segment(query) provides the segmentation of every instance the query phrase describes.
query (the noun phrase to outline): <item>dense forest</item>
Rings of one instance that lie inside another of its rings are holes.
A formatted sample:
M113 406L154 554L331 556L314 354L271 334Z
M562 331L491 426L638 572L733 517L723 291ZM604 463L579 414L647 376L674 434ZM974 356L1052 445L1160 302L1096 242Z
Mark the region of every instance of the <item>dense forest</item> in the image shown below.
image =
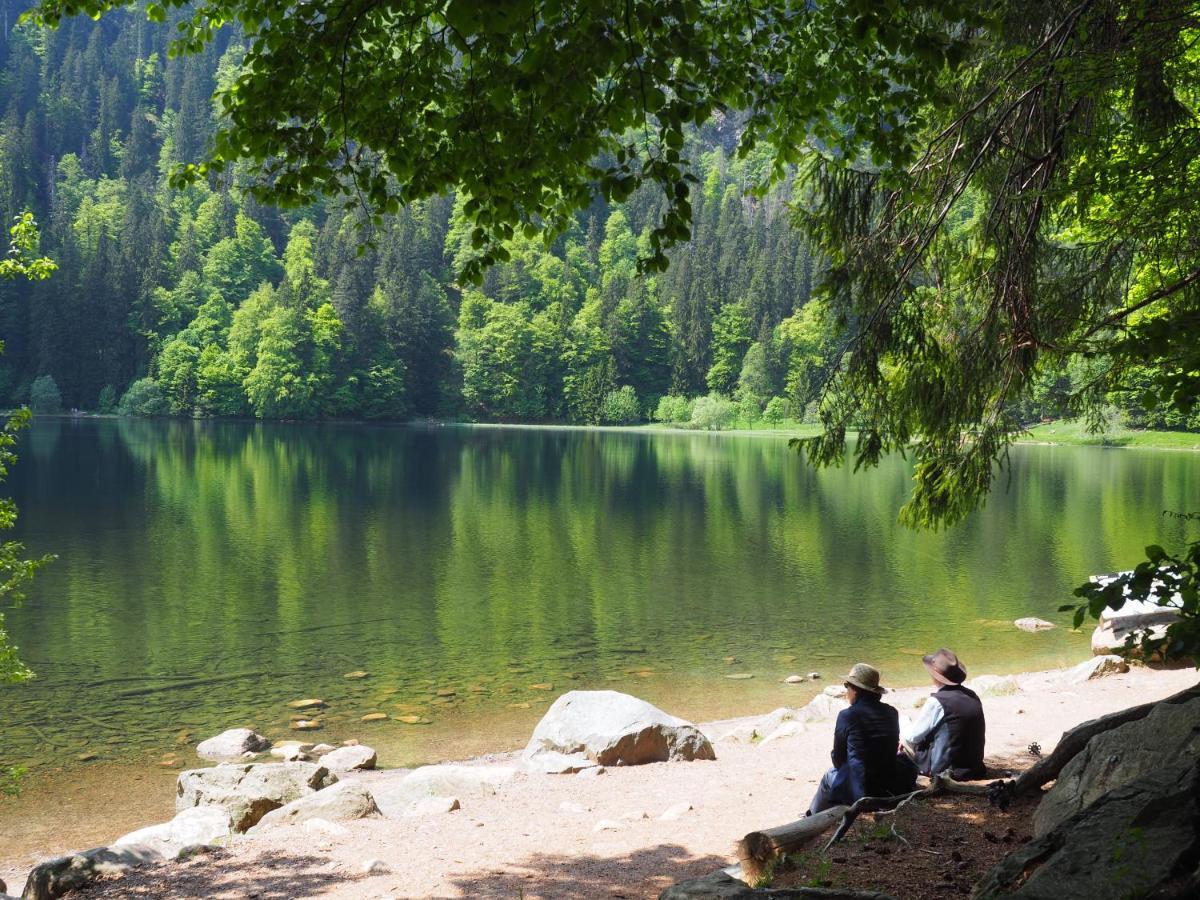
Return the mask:
M139 11L65 21L54 31L16 23L23 5L5 4L0 52L0 214L5 221L32 209L59 270L46 282L0 284L0 403L127 413L303 419L330 417L397 419L420 417L620 424L651 419L713 427L802 417L838 348L835 326L811 298L821 270L789 216L796 186L788 182L759 197L748 191L766 157L735 158L738 122L717 119L693 133L689 156L696 161L693 239L672 252L668 271L641 277L636 265L662 212L662 198L645 189L617 207L597 202L548 249L539 238L516 237L480 285L460 284L457 275L472 249L460 198L446 196L400 209L379 228L361 228L362 209L331 203L287 211L262 206L244 193L244 172L176 191L167 182L174 165L201 158L220 119L211 94L237 74L243 47L231 30L193 56L167 59L173 22L150 24ZM1025 419L1061 415L1073 383L1085 373L1048 372ZM1162 419L1116 397L1130 423L1180 427L1199 423Z

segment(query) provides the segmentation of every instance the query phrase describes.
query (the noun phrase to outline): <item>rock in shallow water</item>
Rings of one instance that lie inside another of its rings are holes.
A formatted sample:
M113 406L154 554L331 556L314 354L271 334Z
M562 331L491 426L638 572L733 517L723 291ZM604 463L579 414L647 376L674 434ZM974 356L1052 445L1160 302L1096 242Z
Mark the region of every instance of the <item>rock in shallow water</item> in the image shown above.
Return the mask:
M1014 621L1014 625L1019 629L1032 632L1052 629L1056 627L1053 623L1047 621L1036 617L1025 617Z
M258 753L268 750L271 746L271 742L261 735L248 728L238 728L228 730L197 745L196 752L199 757L214 761L223 761L239 759L246 753Z
M346 772L354 770L365 770L374 769L377 761L376 751L366 745L357 745L334 749L321 756L321 763L332 772Z

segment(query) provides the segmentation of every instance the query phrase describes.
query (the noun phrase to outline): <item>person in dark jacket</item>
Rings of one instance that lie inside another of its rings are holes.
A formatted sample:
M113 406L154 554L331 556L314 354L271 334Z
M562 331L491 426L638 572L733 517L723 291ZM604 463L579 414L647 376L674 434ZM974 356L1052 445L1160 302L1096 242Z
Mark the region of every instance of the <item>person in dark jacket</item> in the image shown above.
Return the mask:
M850 706L839 713L836 722L832 755L833 768L824 775L808 811L810 815L839 804L850 804L865 796L887 796L904 791L906 786L898 784L897 750L899 735L899 718L896 709L881 701L880 673L874 668L862 663L855 665L844 679Z
M954 653L944 648L922 658L938 689L926 701L915 721L904 729L902 736L904 744L910 748L919 773L926 775L939 775L947 772L956 780L986 779L987 773L984 763L985 719L981 701L975 693L964 686L967 672Z

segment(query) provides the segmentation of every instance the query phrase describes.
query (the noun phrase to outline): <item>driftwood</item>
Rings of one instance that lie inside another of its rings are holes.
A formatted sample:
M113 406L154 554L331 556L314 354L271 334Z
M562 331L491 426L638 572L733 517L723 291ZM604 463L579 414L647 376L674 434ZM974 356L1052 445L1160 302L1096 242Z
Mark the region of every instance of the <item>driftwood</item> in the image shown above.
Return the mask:
M803 849L836 825L834 834L825 846L825 851L842 838L862 812L891 812L913 799L932 796L945 792L981 795L988 793L988 785L963 783L944 775L934 777L929 787L906 794L889 797L863 797L850 806L840 805L781 826L749 833L736 844L735 851L746 877L751 883L761 878L775 861L782 856Z
M1063 734L1053 752L1041 760L1010 783L1009 794L1016 798L1034 793L1051 781L1055 780L1063 769L1087 744L1095 736L1126 724L1143 719L1155 708L1161 704L1182 704L1200 698L1200 685L1196 685L1164 699L1121 710L1081 724Z

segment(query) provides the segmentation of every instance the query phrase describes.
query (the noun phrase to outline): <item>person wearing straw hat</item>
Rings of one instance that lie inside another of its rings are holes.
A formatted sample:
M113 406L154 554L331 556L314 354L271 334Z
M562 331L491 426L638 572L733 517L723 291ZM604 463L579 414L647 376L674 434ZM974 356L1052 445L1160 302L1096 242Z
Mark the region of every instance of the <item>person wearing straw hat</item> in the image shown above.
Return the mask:
M808 811L810 815L839 804L850 804L865 796L889 796L904 789L897 782L897 748L899 740L899 718L896 709L880 700L884 690L880 685L880 672L870 665L860 663L854 665L844 680L850 706L839 713L836 721L832 754L833 767L823 777Z
M984 762L985 722L982 704L978 696L963 684L966 679L966 670L954 653L944 648L923 657L923 662L938 689L927 699L915 721L902 730L902 739L906 750L910 751L920 774L938 775L948 772L956 780L982 779L988 777Z

